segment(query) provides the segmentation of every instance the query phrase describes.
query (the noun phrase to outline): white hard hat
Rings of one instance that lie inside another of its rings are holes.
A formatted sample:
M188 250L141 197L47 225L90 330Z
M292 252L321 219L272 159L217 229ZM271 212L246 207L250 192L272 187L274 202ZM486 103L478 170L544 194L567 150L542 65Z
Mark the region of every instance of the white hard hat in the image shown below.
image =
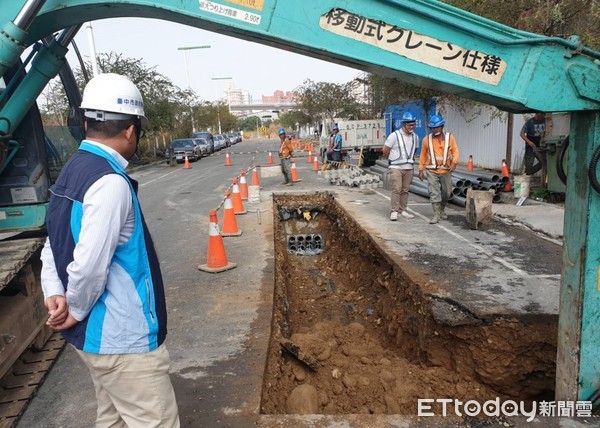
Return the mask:
M113 73L105 73L97 76L89 81L84 90L81 108L85 110L85 116L99 121L112 120L122 120L131 118L131 116L136 116L140 118L144 127L148 125L148 121L144 114L143 100L140 91L128 77Z

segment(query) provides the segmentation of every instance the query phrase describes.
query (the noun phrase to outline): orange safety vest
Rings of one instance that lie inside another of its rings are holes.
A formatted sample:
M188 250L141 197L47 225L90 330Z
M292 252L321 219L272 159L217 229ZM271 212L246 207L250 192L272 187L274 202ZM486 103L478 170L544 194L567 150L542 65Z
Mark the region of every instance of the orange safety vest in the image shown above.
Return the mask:
M452 166L456 166L459 158L458 149L453 136L449 132L445 133L443 138L440 138L431 134L427 137L427 142L423 144L422 152L420 157L419 170L427 169L438 174L442 174L448 171Z

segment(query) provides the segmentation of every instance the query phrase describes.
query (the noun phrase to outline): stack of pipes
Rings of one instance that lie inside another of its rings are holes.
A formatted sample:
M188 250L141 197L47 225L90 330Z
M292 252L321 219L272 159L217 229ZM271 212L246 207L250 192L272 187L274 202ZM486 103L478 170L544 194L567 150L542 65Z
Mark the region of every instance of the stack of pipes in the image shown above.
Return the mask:
M462 206L466 206L466 195L469 188L476 190L495 190L493 202L499 202L501 198L498 193L504 188L509 179L500 175L479 171L468 171L461 169L456 169L452 174L452 192L450 202L456 205ZM410 192L421 196L428 197L427 180L420 181L418 177L418 171L415 170L410 188Z

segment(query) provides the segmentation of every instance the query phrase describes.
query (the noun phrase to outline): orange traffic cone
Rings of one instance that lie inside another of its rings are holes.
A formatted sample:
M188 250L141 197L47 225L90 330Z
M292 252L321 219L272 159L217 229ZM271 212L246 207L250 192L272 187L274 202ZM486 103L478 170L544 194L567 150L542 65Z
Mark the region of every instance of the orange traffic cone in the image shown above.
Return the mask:
M271 152L269 152L268 160L268 164L273 164L273 157Z
M296 168L295 159L292 159L291 174L292 178L292 182L299 182L300 180L298 177L297 169Z
M190 163L188 159L187 155L185 155L184 165L183 169L191 169Z
M246 214L247 212L244 207L239 189L238 182L237 178L234 178L233 181L232 196L233 210L236 215Z
M312 152L313 151L309 150L308 157L307 156L307 161L308 163L312 163Z
M469 155L469 157L467 165L467 171L473 171L473 159L472 155Z
M510 174L508 166L506 162L503 158L502 163L501 171L503 177L507 177L508 179L505 185L503 191L507 192L512 190L512 186L510 180Z
M229 152L226 152L225 165L226 166L232 166L232 163L230 157Z
M253 167L253 171L251 183L252 186L260 186L260 183L258 173L256 167Z
M313 162L313 166L312 170L315 171L319 171L318 158L319 157L315 156Z
M245 177L245 173L242 169L239 182L239 186L241 198L243 200L248 200L248 189L247 182Z
M224 203L223 226L222 225L221 235L225 237L232 236L239 236L243 233L238 227L235 215L233 208L233 204L230 196L230 192L226 190L225 195L226 197Z
M229 262L227 259L223 242L223 237L220 235L217 220L217 214L215 210L210 210L209 235L209 239L207 251L207 264L197 266L199 270L212 273L216 273L235 268L237 264Z

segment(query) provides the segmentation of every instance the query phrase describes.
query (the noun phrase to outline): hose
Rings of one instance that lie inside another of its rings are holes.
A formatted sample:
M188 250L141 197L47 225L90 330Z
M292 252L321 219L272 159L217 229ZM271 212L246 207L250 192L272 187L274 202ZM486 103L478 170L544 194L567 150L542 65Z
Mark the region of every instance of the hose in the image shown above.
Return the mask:
M566 152L567 154L567 149L569 145L569 138L568 135L559 148L557 155L556 162L556 166L557 174L563 184L567 185L567 177L566 173L564 169L564 159Z
M597 164L600 157L600 147L598 147L595 152L591 159L588 171L588 177L591 185L597 193L600 193L600 183L597 178L596 173Z

